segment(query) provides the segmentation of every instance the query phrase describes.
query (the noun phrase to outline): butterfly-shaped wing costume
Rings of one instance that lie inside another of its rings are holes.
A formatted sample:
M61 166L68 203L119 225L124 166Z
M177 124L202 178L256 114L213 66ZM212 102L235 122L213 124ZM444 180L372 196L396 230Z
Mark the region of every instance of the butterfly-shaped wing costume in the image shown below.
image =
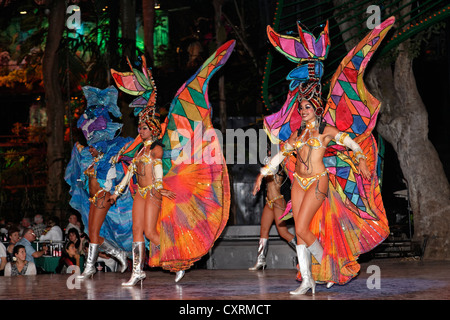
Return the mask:
M315 280L343 284L355 277L360 269L357 259L360 254L370 251L386 239L389 234L389 229L378 180L376 173L378 153L376 141L372 134L381 103L369 93L364 84L363 77L366 66L383 39L395 21L394 17L390 17L373 30L350 51L342 61L332 78L323 118L323 122L349 134L352 139L359 144L365 155L367 164L372 176L372 181L364 181L358 171L353 151L343 146L336 144L334 140L327 146L323 160L329 174L329 189L328 196L311 221L310 229L319 240L324 250L321 263L313 263L312 270ZM309 73L304 71L304 65L293 70L287 78L291 81L286 101L279 111L264 118L264 127L272 142L282 145L294 131L300 127L301 117L297 109L300 84L311 76L311 67ZM311 33L301 30L299 25L299 38L277 34L272 28L268 26L268 37L277 50L284 54L292 61L300 63L312 59L324 58L328 50L322 46L329 44L327 26L317 41ZM285 168L292 181L295 168L296 157L291 155L284 160ZM290 202L285 213L285 218L289 216ZM316 74L321 72L320 67L314 70Z
M157 228L160 235L160 244L158 248L150 241L149 254L149 266L158 267L175 272L188 269L209 251L222 232L228 220L230 203L230 188L227 168L218 137L212 125L211 114L212 109L208 96L208 87L210 79L226 62L234 49L235 41L233 40L225 43L203 63L196 73L192 76L180 87L171 103L169 113L161 125L162 131L161 135L164 152L163 159L163 188L177 193L175 199L163 198ZM141 79L131 73L114 72L114 77L132 77L142 85ZM126 86L125 78L121 83ZM134 93L138 89L131 89ZM139 101L139 97L134 101Z

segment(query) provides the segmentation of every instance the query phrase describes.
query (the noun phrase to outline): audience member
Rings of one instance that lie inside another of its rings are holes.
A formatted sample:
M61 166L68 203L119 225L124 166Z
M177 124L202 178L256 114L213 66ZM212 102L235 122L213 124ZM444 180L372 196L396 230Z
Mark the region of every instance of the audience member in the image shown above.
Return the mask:
M78 218L77 214L74 213L70 214L68 220L69 222L65 229L65 234L67 235L69 230L72 228L76 228L80 235L81 233L81 227L80 229L81 224L78 219Z
M23 246L25 247L26 255L26 260L34 263L34 258L38 258L42 256L46 250L47 249L46 245L43 245L42 249L38 251L37 252L31 244L31 242L36 241L36 237L34 232L32 228L28 228L23 231L22 237L16 244L14 248L19 245Z
M7 247L7 252L8 262L12 261L13 255L13 250L16 243L20 240L19 229L15 227L14 227L10 229L9 230L8 235L9 239L9 243Z
M53 217L49 219L47 228L46 228L44 232L39 239L39 241L63 241L63 233L59 225L59 219L55 216L53 216Z
M30 219L25 217L23 218L22 219L19 224L19 230L22 234L24 230L31 227Z
M6 248L2 242L0 242L0 275L2 274L7 262L7 253Z
M34 263L30 261L26 260L27 255L25 247L21 245L16 245L13 252L14 256L13 261L6 264L4 272L4 276L30 275L36 275L37 273L36 267Z
M58 273L72 273L76 271L74 270L68 272L67 268L70 266L75 265L79 267L80 267L80 254L79 254L75 245L72 241L68 241L65 245L64 248L63 253L59 260L58 266L55 268L55 272Z
M36 236L39 240L40 237L43 233L47 226L46 225L44 222L43 216L40 214L36 214L34 217L34 222L32 226L33 230L36 235Z
M75 228L71 228L68 232L67 237L68 235L68 242L70 241L74 243L78 253L81 255L83 255L85 254L84 249L84 245L87 241L86 236L84 233L81 235L79 233L77 229Z
M0 218L0 241L7 241L7 238L8 232L5 218L1 217Z

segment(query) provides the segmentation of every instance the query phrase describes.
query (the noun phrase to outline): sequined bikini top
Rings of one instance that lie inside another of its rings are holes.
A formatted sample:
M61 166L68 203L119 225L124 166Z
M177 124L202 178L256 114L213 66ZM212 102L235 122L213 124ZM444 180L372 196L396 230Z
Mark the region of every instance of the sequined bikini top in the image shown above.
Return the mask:
M301 140L300 139L295 142L294 147L298 150L303 149L301 148L305 145L308 145L314 149L324 148L322 147L324 147L320 139L316 137L311 137L305 142Z

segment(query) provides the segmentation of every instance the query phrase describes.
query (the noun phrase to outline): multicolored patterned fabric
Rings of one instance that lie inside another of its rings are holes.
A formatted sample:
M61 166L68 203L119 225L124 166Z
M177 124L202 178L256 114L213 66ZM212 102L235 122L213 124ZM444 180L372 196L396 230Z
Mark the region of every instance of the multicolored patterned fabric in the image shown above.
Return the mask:
M299 38L286 35L281 35L275 32L271 26L267 26L267 32L269 40L276 50L283 54L291 61L298 63L311 59L316 59L325 60L328 54L330 45L328 22L328 20L323 31L317 40L311 32L302 29L298 21L297 25L299 33Z
M182 85L172 101L168 116L162 124L162 140L164 152L162 161L164 174L163 181L163 188L176 192L176 200L163 197L157 229L160 234L160 248L150 243L149 266L158 267L175 272L188 269L197 261L208 252L223 230L228 220L230 201L230 187L226 164L218 138L212 125L211 114L211 107L207 92L210 79L226 62L234 49L235 41L229 41L223 45L212 55L208 58L195 74Z
M69 184L71 199L69 203L71 207L79 212L84 225L88 227L90 205L88 192L84 172L89 166L93 162L93 158L89 151L89 148L77 143L73 148L70 161L66 168L64 179ZM132 218L131 211L133 198L128 190L124 195L119 198L115 205L110 208L100 231L100 236L115 244L119 247L126 251L131 252L132 236ZM120 162L114 165L115 177L110 176L113 188L120 182L124 175L124 165ZM111 144L111 150L119 150L133 140L130 138L117 137ZM109 158L104 157L102 160L107 161L110 167ZM86 227L86 233L89 233Z
M210 79L226 62L234 49L235 40L226 43L207 59L194 75L183 84L172 101L168 116L163 125L164 134L162 140L165 147L165 155L163 159L164 174L163 187L175 191L177 195L175 200L163 198L161 213L158 224L160 235L160 250L151 244L149 266L159 266L167 270L176 271L187 269L208 252L223 230L228 220L230 201L230 188L227 168L219 141L212 125L211 114L211 107L208 95L208 87Z
M156 103L156 87L152 75L151 69L147 67L145 56L142 56L142 71L139 70L133 67L127 57L127 60L131 70L130 72L119 72L113 69L111 71L112 76L116 84L120 90L126 93L138 97L130 103L130 107L137 108L133 110L136 117L145 107L152 106Z
M369 93L363 82L363 75L368 62L395 21L393 16L374 29L354 48L346 56L333 76L323 119L329 125L335 126L341 131L347 132L361 147L367 158L367 164L372 174L372 181L368 184L358 173L352 151L331 142L327 147L323 160L329 174L330 183L328 196L314 217L310 225L310 229L320 241L324 249L322 264L315 263L312 269L315 280L343 284L355 277L360 267L356 260L360 254L370 251L384 240L390 233L376 173L378 154L376 142L372 134L381 103ZM289 91L287 99L280 111L267 117L264 122L265 129L273 142L283 143L300 126L301 117L297 110L297 98L298 92L296 88ZM296 158L290 155L284 162L285 169L292 181ZM291 207L289 203L282 219L291 218Z
M112 159L117 157L120 152L127 144L131 143L134 139L116 136L122 125L113 121L109 113L118 119L122 115L117 105L118 92L116 88L112 86L102 90L91 86L86 86L82 88L86 98L87 106L85 111L78 121L78 127L82 129L88 144L103 154L95 166L95 174L100 187L106 190L114 189L124 176L125 158L119 162L114 162ZM89 151L89 147L85 147L77 142L73 148L70 161L66 168L64 180L69 184L71 199L69 204L80 213L84 225L88 226L90 209L88 177L83 173L93 163L94 159ZM122 196L115 206L110 207L100 231L100 236L114 243L125 251L131 251L132 235L132 219L131 214L132 198L129 193Z

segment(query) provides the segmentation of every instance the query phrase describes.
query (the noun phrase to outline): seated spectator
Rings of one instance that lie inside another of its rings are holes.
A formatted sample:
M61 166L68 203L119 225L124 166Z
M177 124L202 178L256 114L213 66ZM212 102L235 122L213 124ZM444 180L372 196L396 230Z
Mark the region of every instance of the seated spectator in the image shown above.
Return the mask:
M48 222L48 225L44 232L39 239L39 241L63 241L63 233L59 225L59 219L55 216L51 218L50 218Z
M33 230L36 235L36 236L39 240L40 237L43 233L47 226L46 225L44 222L43 217L41 214L36 214L34 217L34 222L32 226Z
M6 248L2 242L0 242L0 275L2 275L7 262L7 253Z
M83 255L85 254L84 249L84 245L87 241L86 236L84 233L80 236L77 229L75 228L71 228L68 232L68 241L70 241L74 243L78 253L81 255Z
M12 261L13 255L13 250L15 245L21 238L19 234L19 229L14 227L10 229L9 230L8 235L9 239L9 243L7 247L7 254L8 262Z
M13 262L8 262L5 267L4 276L30 275L37 275L36 267L34 263L26 260L26 255L27 257L26 251L24 246L20 245L15 245L13 253L14 255Z
M117 270L117 261L113 258L107 254L103 252L99 252L99 255L97 261L98 264L102 264L103 262L105 269L101 271L105 272L116 272Z
M71 214L70 214L68 219L69 223L66 227L65 230L65 234L67 235L69 230L73 228L77 229L78 233L81 234L80 224L77 214L73 213Z
M19 230L22 234L23 233L25 229L30 228L31 228L31 223L29 218L24 217L19 224Z
M71 241L70 241L65 244L63 252L61 257L60 257L58 266L55 268L55 272L58 273L72 273L76 270L71 271L73 272L68 272L67 269L70 266L75 265L79 267L80 267L80 255L77 250L75 244Z
M31 242L35 241L36 237L34 232L32 228L26 228L28 229L24 229L24 233L22 234L22 238L16 243L14 248L19 245L25 247L26 255L26 261L35 263L34 262L34 258L38 258L42 256L45 252L47 248L44 244L41 250L37 251L34 248L31 244ZM14 253L13 256L14 258Z
M0 218L0 241L7 241L7 238L8 232L5 218L1 217Z

